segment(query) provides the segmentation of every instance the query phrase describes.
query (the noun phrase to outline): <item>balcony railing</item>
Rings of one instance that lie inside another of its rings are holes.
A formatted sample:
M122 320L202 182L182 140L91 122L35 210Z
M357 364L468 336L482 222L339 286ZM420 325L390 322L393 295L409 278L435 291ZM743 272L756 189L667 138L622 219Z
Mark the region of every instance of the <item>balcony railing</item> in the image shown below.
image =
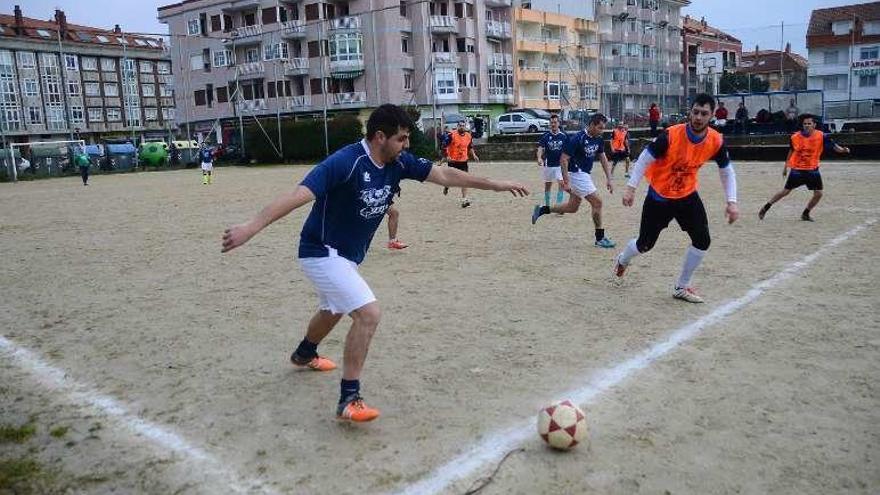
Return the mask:
M350 92L348 93L334 93L327 95L331 97L330 102L332 105L339 106L361 106L366 104L366 96L365 92Z
M493 53L488 59L488 66L491 68L512 68L512 56L509 54Z
M305 25L304 21L300 20L290 20L282 23L283 29L282 36L289 37L296 37L294 38L303 37L306 35Z
M262 25L252 25L250 26L244 26L231 30L228 37L223 40L225 45L238 44L256 43L260 42L263 32Z
M433 52L434 63L437 65L447 65L445 66L453 65L457 65L458 59L455 53L449 52Z
M458 33L458 26L455 20L452 16L446 16L432 15L429 19L429 25L432 32L437 33Z
M329 20L330 24L329 29L332 31L343 31L360 30L361 26L360 17L352 16L346 16Z
M309 58L291 58L283 63L284 70L286 74L293 75L298 75L307 74L309 70Z
M364 64L363 55L361 54L356 58L344 60L335 60L331 59L329 63L330 72L333 74L344 73L363 72L365 67Z
M249 62L251 63L246 63L235 66L239 76L248 76L257 75L261 74L265 72L265 68L263 62Z
M286 99L286 108L289 110L297 110L306 109L311 107L311 95L303 95L299 96L290 97Z
M485 3L486 7L512 7L512 0L486 0Z
M493 20L488 20L486 23L486 35L492 37L502 39L509 39L511 36L511 27L510 22Z
M244 100L240 100L236 102L236 107L238 111L247 112L252 112L259 111L267 109L267 105L266 100L261 98L262 99Z

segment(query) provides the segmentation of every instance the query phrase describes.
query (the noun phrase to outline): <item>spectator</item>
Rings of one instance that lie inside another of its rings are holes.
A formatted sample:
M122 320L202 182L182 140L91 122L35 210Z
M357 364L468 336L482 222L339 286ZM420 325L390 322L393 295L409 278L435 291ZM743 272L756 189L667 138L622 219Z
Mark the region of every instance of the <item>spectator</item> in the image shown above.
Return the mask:
M798 125L798 117L800 113L799 108L797 107L795 99L791 99L789 107L785 111L785 119L786 129L789 133L793 133L797 129Z
M649 116L650 134L652 138L657 137L658 135L658 127L661 117L661 113L659 108L656 103L652 102L649 109Z
M721 127L725 127L728 117L728 111L725 106L723 102L719 102L718 105L719 105L715 112L715 122L716 126Z
M737 131L739 133L747 134L747 126L749 117L747 108L745 107L743 102L740 102L737 110L735 116Z

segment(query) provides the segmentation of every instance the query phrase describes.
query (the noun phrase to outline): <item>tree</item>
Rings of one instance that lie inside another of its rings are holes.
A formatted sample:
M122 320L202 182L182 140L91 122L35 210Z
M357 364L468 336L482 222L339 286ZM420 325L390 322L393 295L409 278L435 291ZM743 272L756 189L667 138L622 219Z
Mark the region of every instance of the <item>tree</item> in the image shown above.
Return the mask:
M761 79L755 75L749 75L741 73L726 72L721 78L719 86L719 90L721 94L731 94L741 92L751 92L755 93L762 92L766 92L769 88L769 82ZM751 84L749 84L749 76L751 79Z

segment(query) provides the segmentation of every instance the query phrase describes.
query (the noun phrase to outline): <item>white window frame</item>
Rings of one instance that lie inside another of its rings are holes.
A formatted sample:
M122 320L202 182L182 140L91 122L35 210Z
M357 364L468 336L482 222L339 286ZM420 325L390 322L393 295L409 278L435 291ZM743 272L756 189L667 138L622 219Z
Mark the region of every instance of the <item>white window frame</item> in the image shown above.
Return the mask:
M98 69L98 59L95 57L82 57L81 64L82 70L97 71Z
M80 85L80 81L75 78L66 78L67 87L67 91L69 96L80 96L82 93L82 89Z
M96 82L86 82L84 85L84 92L85 96L90 97L101 97L101 90L100 83Z
M248 48L246 51L246 63L255 63L260 61L260 50L255 48Z
M144 110L145 120L149 121L153 121L158 120L158 109L154 107L145 107Z
M107 122L120 122L122 118L121 109L117 107L106 108L106 118Z
M870 47L862 47L860 50L860 60L872 60L880 58L880 47L876 46Z
M119 97L119 88L118 84L114 82L115 83L104 83L103 86L104 96L111 97ZM109 92L108 89L112 89Z
M860 75L859 78L859 88L866 87L877 87L878 80L878 76L875 72L874 74Z
M32 105L27 107L27 125L43 125L42 111L41 106Z
M70 105L70 116L72 124L85 124L85 112L83 106L79 105Z
M289 48L287 42L280 42L263 45L263 60L266 61L286 59L289 57Z
M331 62L348 61L354 61L363 60L363 50L362 35L359 31L352 33L345 33L335 34L330 37L329 48Z
M153 72L153 62L149 60L142 60L140 61L139 62L139 69L141 73L147 73L152 74Z
M65 67L67 70L78 71L79 69L79 64L77 56L74 54L64 54L65 62Z
M168 84L160 84L159 87L159 91L160 97L172 97L173 95L173 91L170 85Z
M36 68L36 58L34 52L27 52L19 51L16 55L19 68L31 69Z
M187 20L187 36L201 36L201 26L200 21L198 17Z
M101 58L100 65L102 71L110 72L116 70L116 60L112 58L108 58L104 57L106 58Z
M839 64L839 50L829 50L824 52L823 57L823 64Z
M32 97L39 96L39 86L37 78L23 78L23 86L24 96L28 97Z
M171 64L168 62L164 61L160 61L158 62L157 63L157 72L160 74L170 74L171 72Z
M103 122L104 120L103 112L101 108L88 108L87 113L89 122Z
M227 49L223 49L221 50L216 50L212 52L212 61L213 67L227 67L232 65L232 51Z
M172 107L164 107L163 106L162 111L163 120L167 121L174 120L175 118L175 109Z
M453 98L457 97L458 88L457 83L457 73L455 69L451 68L442 68L434 71L435 73L435 87L438 98Z

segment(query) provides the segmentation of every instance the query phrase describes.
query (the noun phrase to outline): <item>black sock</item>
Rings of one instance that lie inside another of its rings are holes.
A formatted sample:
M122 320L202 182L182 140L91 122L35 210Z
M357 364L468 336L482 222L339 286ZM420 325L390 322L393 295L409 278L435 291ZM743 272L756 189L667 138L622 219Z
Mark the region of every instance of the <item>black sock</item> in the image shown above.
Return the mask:
M351 397L359 394L360 385L359 380L350 380L342 379L340 389L340 399L339 404L343 403L350 399Z
M605 230L603 229L598 228L596 229L595 230L595 234L596 240L597 242L602 240L605 236Z
M317 356L317 343L313 343L304 338L300 343L295 352L296 355L300 358L307 359L311 359Z
M544 205L540 207L540 213L543 215L551 213L550 207L546 205Z
M810 212L810 209L806 207L802 214L802 216L809 216Z
M768 202L768 203L765 204L763 208L764 211L767 211L771 208L772 204Z

